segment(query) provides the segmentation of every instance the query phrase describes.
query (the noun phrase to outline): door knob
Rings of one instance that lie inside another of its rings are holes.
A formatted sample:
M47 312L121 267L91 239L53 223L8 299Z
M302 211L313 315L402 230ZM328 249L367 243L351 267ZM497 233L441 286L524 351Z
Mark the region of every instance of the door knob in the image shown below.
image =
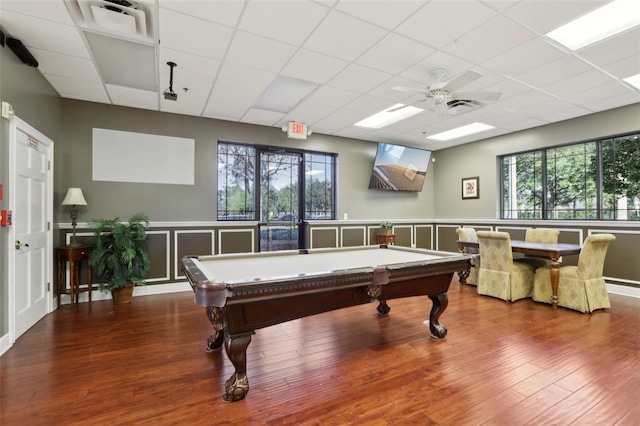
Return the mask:
M20 242L18 239L15 243L15 246L16 250L19 250L22 246L29 247L29 244L27 243L20 243Z

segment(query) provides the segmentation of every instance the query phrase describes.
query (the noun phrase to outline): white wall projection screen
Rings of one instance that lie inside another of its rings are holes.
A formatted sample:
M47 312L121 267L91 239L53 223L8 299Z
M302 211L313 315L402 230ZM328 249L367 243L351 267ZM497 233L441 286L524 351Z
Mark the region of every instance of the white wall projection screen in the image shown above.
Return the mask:
M94 181L129 182L164 184L194 185L195 161L195 140L191 139L94 128L92 138L92 177Z

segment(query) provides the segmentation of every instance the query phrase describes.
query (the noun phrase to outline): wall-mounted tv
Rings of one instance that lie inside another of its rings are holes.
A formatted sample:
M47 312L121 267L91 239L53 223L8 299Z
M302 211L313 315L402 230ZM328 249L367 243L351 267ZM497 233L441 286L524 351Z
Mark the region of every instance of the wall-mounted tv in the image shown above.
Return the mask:
M369 189L385 190L390 191L400 191L419 192L422 190L431 155L431 151L407 147L385 143L378 143L377 150L369 185Z

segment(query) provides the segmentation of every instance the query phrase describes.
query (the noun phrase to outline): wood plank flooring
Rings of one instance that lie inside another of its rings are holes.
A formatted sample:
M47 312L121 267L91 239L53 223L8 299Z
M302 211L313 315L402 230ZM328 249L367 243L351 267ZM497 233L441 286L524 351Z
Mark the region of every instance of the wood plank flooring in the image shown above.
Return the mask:
M222 388L234 369L224 352L206 353L204 349L211 327L203 308L194 304L191 291L167 295L139 297L130 305L114 306L110 300L78 305L75 310L65 305L33 326L0 360L0 425L183 425L357 425L640 425L640 299L611 295L612 309L586 314L525 300L512 303L477 295L474 286L462 286L455 279L449 293L449 305L439 321L449 329L446 339L432 340L424 323L432 303L424 296L390 301L391 315L378 317L374 304L343 309L257 330L248 349L249 394L245 400L234 403L221 402Z

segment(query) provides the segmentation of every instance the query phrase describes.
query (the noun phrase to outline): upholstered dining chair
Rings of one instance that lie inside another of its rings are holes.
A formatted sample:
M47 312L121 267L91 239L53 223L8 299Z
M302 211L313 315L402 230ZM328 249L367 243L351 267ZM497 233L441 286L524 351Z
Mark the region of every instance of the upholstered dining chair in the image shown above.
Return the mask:
M525 242L544 243L558 243L559 230L553 229L527 228L525 236ZM538 257L529 255L523 255L525 256L514 260L517 262L523 262L531 265L535 268L546 266L550 266L551 262L551 259Z
M514 301L525 298L531 297L534 275L534 267L528 264L514 262L510 242L510 237L507 232L478 231L477 234L482 261L479 269L477 293L495 297L508 301Z
M475 266L470 267L468 276L464 279L464 283L472 285L477 285L478 275L478 270L480 265L480 261L479 250L475 248L465 247L464 252L471 254L475 254ZM469 241L476 242L478 241L475 228L470 227L462 227L455 229L458 236L458 240L463 241Z
M611 242L615 240L615 236L611 234L594 234L587 237L580 252L577 266L563 266L559 267L558 305L585 313L599 309L610 308L610 303L603 275L603 270L606 253ZM536 270L534 279L533 300L539 302L551 303L552 292L550 274L550 267L541 267Z

